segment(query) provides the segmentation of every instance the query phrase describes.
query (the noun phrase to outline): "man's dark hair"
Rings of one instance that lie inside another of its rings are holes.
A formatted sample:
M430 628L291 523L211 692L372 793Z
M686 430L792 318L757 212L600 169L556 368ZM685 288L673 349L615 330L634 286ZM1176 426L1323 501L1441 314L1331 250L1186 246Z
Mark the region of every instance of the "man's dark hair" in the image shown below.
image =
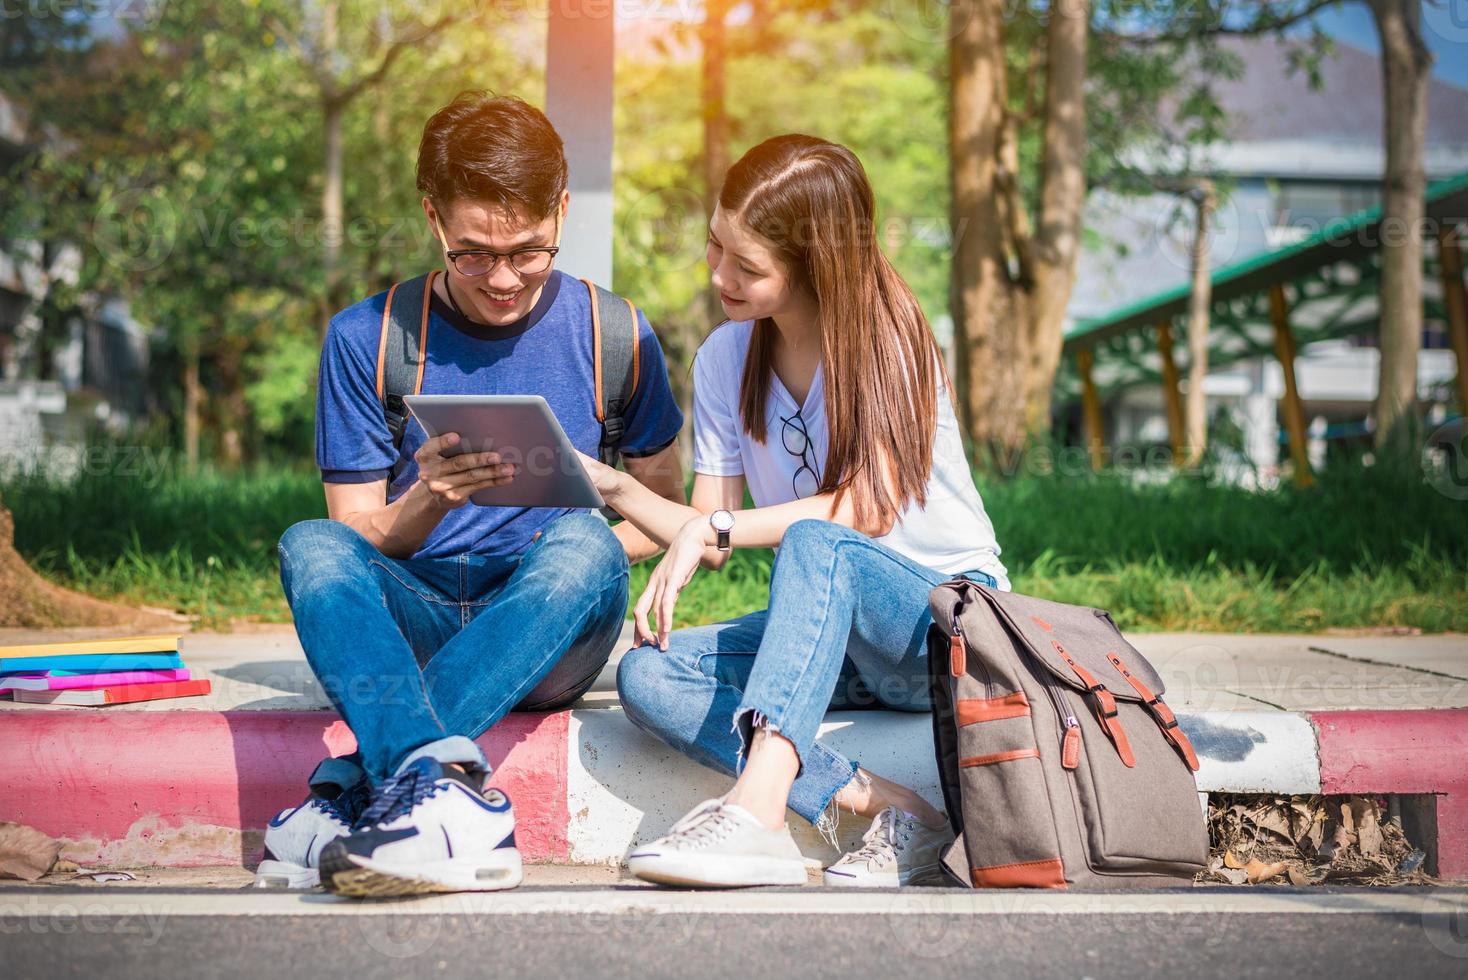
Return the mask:
M567 185L567 169L562 140L544 113L517 97L493 96L483 91L466 91L436 113L427 122L420 145L417 168L417 188L443 210L463 199L490 202L519 212L532 221L542 220L555 210Z

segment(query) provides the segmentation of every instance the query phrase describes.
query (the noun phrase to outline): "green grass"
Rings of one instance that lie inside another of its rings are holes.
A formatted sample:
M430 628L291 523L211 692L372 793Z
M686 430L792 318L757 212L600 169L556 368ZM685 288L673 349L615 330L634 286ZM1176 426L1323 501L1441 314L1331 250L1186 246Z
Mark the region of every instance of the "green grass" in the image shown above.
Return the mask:
M1309 490L1248 491L1193 477L1139 486L1118 475L1076 477L1030 476L1010 481L985 480L980 485L1017 591L1109 609L1123 628L1142 630L1312 631L1329 627L1414 626L1431 631L1468 629L1468 504L1438 495L1417 473L1339 466ZM215 628L237 618L282 622L290 618L278 586L275 542L290 523L326 514L315 470L265 467L237 473L165 471L155 482L96 472L69 483L24 476L0 483L0 497L15 515L17 549L53 581L105 598L178 609ZM687 626L729 618L765 606L772 558L769 552L738 552L720 573L699 572L679 602L679 623ZM646 563L632 573L634 602L652 567Z

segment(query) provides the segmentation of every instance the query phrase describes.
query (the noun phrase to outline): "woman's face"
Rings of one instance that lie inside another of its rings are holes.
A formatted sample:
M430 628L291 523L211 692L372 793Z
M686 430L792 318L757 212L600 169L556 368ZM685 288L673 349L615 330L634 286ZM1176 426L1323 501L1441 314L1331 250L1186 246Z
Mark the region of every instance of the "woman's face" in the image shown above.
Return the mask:
M706 255L714 288L718 291L725 313L730 319L738 321L777 317L794 308L801 298L792 283L785 264L778 258L772 243L743 225L737 213L726 212L717 205L710 223Z

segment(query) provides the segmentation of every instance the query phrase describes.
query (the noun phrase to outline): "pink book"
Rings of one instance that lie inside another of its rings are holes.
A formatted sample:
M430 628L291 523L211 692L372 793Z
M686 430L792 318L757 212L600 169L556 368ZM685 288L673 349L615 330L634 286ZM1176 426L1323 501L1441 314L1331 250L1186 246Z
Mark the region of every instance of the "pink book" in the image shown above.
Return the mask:
M148 670L53 676L41 673L0 677L0 692L12 690L21 691L34 691L88 689L114 685L184 681L190 678L189 669Z
M86 705L102 705L207 695L212 687L207 678L174 682L158 682L142 684L114 685L99 688L52 691L15 691L14 696L16 701L40 704Z

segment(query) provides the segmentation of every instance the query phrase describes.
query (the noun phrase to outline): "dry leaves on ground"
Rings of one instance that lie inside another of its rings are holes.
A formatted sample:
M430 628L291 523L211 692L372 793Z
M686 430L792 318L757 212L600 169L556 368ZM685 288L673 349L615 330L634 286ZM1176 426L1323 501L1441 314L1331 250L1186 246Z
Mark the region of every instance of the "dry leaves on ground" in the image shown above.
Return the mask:
M1275 883L1299 886L1330 883L1374 885L1430 884L1436 881L1422 870L1423 852L1406 839L1398 820L1386 817L1381 801L1374 797L1266 796L1239 794L1213 794L1209 800L1210 864L1197 881L1239 884Z
M12 877L27 881L35 881L47 873L56 861L62 846L60 842L31 827L11 822L0 822L0 878Z

